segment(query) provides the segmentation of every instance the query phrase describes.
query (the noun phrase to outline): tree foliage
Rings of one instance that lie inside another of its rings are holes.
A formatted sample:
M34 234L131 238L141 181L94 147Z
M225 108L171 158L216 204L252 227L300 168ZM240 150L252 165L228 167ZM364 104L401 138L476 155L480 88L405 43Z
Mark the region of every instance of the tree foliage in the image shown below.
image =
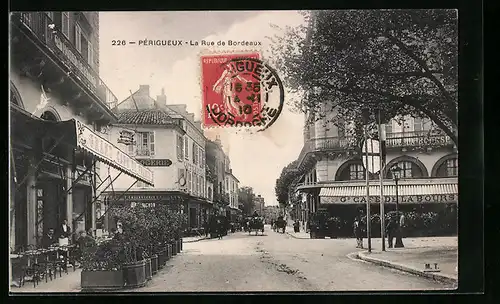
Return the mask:
M290 192L290 187L294 183L296 183L298 178L299 178L304 174L304 170L297 169L298 162L297 160L292 162L283 168L280 177L276 180L275 191L276 196L278 201L281 206L286 206L290 203L289 200Z
M243 214L251 214L252 211L254 207L254 202L256 195L252 187L245 186L238 188L239 194L238 192L239 205L243 205L243 211L242 209Z
M379 109L386 119L406 115L424 118L429 118L457 144L458 74L458 23L456 10L341 10L337 11L316 11L312 13L304 13L307 26L282 28L284 35L273 37L273 64L279 69L286 84L298 98L293 101L296 107L316 120L325 118L325 114L333 110L338 112L329 122L339 125L351 120L359 120L363 109L370 109L372 114L368 118L373 121Z

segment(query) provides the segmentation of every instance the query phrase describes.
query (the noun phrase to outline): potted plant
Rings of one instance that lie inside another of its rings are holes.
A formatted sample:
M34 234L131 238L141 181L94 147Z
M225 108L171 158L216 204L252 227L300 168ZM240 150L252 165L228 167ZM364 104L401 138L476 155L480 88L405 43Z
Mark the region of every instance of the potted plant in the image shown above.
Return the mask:
M87 247L86 246L82 253L82 261L81 284L82 291L103 291L114 290L123 288L125 284L122 266L124 262L124 257L121 244L113 240Z
M124 277L125 287L130 288L140 287L146 285L146 255L145 250L150 241L150 228L154 221L154 213L148 208L140 206L130 207L112 209L112 213L118 221L122 223L122 238L125 261L122 266Z

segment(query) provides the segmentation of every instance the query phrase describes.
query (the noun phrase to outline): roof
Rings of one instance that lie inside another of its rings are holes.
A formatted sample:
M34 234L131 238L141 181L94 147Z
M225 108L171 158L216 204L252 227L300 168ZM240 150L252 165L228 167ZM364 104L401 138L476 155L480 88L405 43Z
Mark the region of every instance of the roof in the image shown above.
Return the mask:
M143 110L120 110L117 114L118 119L118 123L122 124L145 125L168 125L177 124L173 121L173 117L163 110L157 109L145 109Z

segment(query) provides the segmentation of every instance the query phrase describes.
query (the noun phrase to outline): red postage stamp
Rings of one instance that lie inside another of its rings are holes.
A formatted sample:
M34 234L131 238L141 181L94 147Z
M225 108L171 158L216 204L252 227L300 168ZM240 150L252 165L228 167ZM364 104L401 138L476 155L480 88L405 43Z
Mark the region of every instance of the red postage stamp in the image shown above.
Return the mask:
M201 69L203 100L203 119L204 125L208 127L219 126L254 126L253 122L261 116L262 104L261 100L262 96L260 88L260 79L253 74L257 66L257 62L247 62L244 67L238 66L234 60L243 59L260 59L260 53L244 53L242 54L229 54L207 55L201 57Z

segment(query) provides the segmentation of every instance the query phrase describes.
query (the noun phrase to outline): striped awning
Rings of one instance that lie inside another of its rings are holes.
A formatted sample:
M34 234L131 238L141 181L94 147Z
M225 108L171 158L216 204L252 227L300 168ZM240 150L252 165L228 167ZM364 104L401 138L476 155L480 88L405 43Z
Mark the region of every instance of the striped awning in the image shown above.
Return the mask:
M422 195L437 195L458 194L458 185L455 183L449 183L445 184L402 185L398 185L398 194L403 196ZM361 197L366 196L366 186L335 186L331 187L321 188L319 196L326 197ZM383 195L392 196L396 195L396 189L395 185L385 185L383 188ZM370 196L380 196L380 186L371 185L369 188L369 192Z

